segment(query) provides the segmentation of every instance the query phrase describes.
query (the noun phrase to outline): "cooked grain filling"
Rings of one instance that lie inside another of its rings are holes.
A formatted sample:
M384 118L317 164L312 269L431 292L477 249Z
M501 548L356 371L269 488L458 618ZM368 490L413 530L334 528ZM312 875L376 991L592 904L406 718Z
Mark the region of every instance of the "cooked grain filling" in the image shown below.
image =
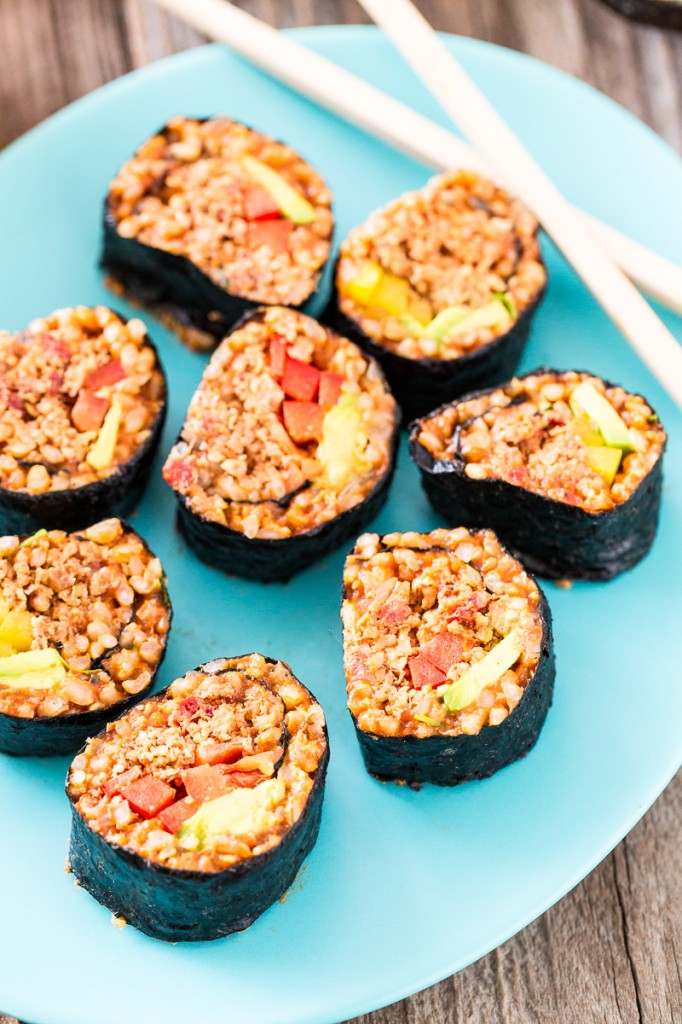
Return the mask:
M125 163L110 186L108 204L120 235L188 258L217 285L232 294L259 302L300 305L312 294L320 270L328 258L333 225L331 195L323 179L289 147L224 116L202 121L177 116L158 134L146 141L131 160ZM252 183L240 160L245 154L256 158L276 171L312 205L315 215L312 223L294 224L291 220L280 226L288 229L285 237L277 238L272 228L253 228L267 221L250 221L244 200Z
M454 358L472 352L508 331L521 313L537 299L547 280L537 237L538 223L529 210L493 183L471 172L454 172L432 179L423 190L408 193L371 215L363 225L352 230L341 246L337 275L340 308L374 340L406 358ZM458 305L476 310L502 295L511 309L497 324L445 335L439 340L416 336L403 315L412 312L424 324L447 308ZM385 272L409 283L408 309L402 310L388 306L359 303L348 293L348 283L356 277L367 260L377 263Z
M303 812L326 746L323 711L282 662L271 664L257 654L238 659L220 659L173 682L166 692L143 701L88 744L72 763L67 788L88 825L108 841L170 867L216 872L275 847ZM266 780L279 780L281 792L267 827L235 834L209 835L202 845L180 833L180 823L202 806L202 801L242 789L254 789ZM149 777L176 790L176 800L161 812L145 818L116 788L116 778L123 778L122 790L131 794L127 785ZM189 804L184 817L166 818L165 810L182 811Z
M421 534L362 535L345 563L343 612L344 658L349 707L361 730L383 736L476 735L486 726L499 725L518 704L538 664L542 639L538 587L488 529L475 532L462 528ZM514 629L523 635L523 652L513 666L482 691L473 703L455 712L447 710L440 694L443 684L455 681ZM449 648L458 652L444 679L421 686L415 685L415 660L430 642L445 636Z
M389 468L397 407L374 361L364 356L355 344L330 332L308 316L276 306L263 312L227 337L217 349L190 404L179 442L171 451L164 468L164 478L179 493L187 496L192 512L244 533L249 538L283 538L313 528L361 502ZM284 393L282 380L272 375L272 344L286 344L287 357L342 379L340 395L357 410L357 448L352 457L353 472L340 479L332 478L320 457L320 440L296 442L288 431L282 413L284 402L295 405Z
M33 321L27 330L14 334L0 331L0 487L36 495L83 486L107 477L129 460L149 437L162 408L165 395L164 379L152 347L148 344L145 325L138 318L125 322L107 307L80 307L59 310L47 317ZM96 445L107 416L115 405L120 414L110 458L96 460Z
M607 387L600 378L573 371L559 374L545 373L514 380L508 385L471 401L459 403L422 421L418 440L437 458L447 460L458 450L465 462L467 475L473 479L499 478L558 501L578 506L596 514L626 502L662 455L666 434L656 415L641 396L629 393L619 387ZM590 464L591 446L585 442L584 421L573 412L569 403L572 392L582 381L587 381L608 400L627 427L635 450L624 454L612 482Z
M32 688L29 677L21 688L12 687L0 677L0 712L23 718L50 717L105 708L148 687L165 648L170 618L162 588L162 567L137 534L124 528L117 518L98 523L80 533L68 534L62 531L39 532L21 543L19 537L0 537L0 602L4 619L0 624L1 656L11 656L12 639L27 630L19 650L39 651L50 647L61 654L67 670L62 679L47 689Z

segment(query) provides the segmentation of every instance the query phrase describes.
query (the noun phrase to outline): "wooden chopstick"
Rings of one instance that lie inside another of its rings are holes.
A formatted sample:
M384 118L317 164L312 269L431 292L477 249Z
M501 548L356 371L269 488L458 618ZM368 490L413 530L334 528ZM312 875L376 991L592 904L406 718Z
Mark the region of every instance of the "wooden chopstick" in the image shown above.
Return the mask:
M568 203L457 61L410 0L359 0L364 9L384 30L442 106L492 167L504 170L505 179L510 181L514 192L531 206L554 241L607 314L678 405L682 406L682 347L597 241L584 228Z
M491 174L489 166L457 136L331 61L224 0L155 0L159 5L208 36L226 44L269 74L357 126L421 162L439 170L468 167ZM682 269L663 257L583 212L573 211L574 219L584 222L626 272L647 292L682 315ZM503 168L493 176L515 191Z

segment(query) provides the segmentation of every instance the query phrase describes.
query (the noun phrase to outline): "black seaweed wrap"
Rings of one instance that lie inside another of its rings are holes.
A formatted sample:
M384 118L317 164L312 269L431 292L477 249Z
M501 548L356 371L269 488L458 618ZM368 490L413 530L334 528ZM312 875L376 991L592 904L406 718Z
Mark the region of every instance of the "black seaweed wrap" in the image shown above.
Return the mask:
M156 364L164 382L164 397L148 438L143 442L128 461L119 466L107 477L79 487L36 494L0 487L0 534L21 534L34 532L40 528L64 530L70 532L87 527L101 520L114 517L123 518L133 510L142 496L150 476L152 466L161 438L167 411L167 379L156 348L147 337L145 343L156 354Z
M77 881L101 903L128 923L151 937L170 942L211 940L244 930L285 893L294 880L303 861L315 844L320 826L329 748L327 743L302 814L275 847L219 872L168 868L109 842L89 827L71 799L72 823L69 851L69 866ZM232 668L241 658L225 659ZM166 693L164 689L154 696L160 698ZM275 664L275 659L265 658L266 663ZM195 671L205 671L204 665Z
M367 771L379 780L404 782L417 788L426 783L449 786L488 777L507 765L525 756L535 744L551 704L555 677L555 662L550 608L541 589L539 608L543 628L539 662L531 679L525 688L520 702L499 725L483 725L479 734L455 736L437 735L420 738L415 736L392 737L366 732L359 728L351 712L356 733Z
M530 571L547 578L603 581L611 579L635 566L649 551L657 529L662 487L662 455L629 498L611 509L597 513L553 499L497 478L475 480L465 475L465 461L455 452L449 459L436 459L417 439L422 422L418 421L410 426L410 454L420 471L424 489L432 505L448 524L492 528L511 551ZM489 388L462 397L462 401L469 401L494 389ZM543 367L532 374L560 372Z
M101 730L109 723L146 697L153 688L156 677L166 655L167 643L163 647L160 660L154 668L150 681L144 689L138 693L129 695L109 706L93 711L71 712L53 717L24 718L0 712L0 752L17 756L54 756L74 753L91 737ZM172 607L164 576L162 581L164 602L168 612L169 634L172 621ZM107 651L101 658L110 657L113 651ZM124 523L124 528L130 529L129 525Z
M119 234L107 195L104 202L102 247L100 264L123 288L127 298L146 307L151 307L168 314L181 326L199 330L212 336L217 344L234 326L245 315L264 305L263 301L256 301L241 297L218 285L188 258ZM304 303L289 308L305 309L315 293L315 287ZM168 129L165 124L156 134L165 135ZM324 270L324 265L316 274L318 282ZM199 118L200 123L211 119Z
M532 319L542 298L543 292L522 312L509 331L467 354L451 359L422 358L416 359L405 357L378 343L364 332L356 321L342 312L339 306L338 292L335 288L321 317L322 322L357 344L380 363L395 397L403 412L404 421L420 416L476 387L499 384L512 376L521 358L529 333Z

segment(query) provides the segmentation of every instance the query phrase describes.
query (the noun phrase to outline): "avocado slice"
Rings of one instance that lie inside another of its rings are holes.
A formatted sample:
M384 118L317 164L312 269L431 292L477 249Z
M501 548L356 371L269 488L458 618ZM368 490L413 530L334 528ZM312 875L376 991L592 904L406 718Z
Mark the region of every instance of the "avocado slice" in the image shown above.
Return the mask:
M297 224L307 224L313 222L317 216L314 208L299 191L292 186L274 169L256 158L247 154L241 158L242 165L254 182L267 191L284 216Z
M575 415L587 417L599 430L606 446L620 449L624 452L634 451L634 447L628 427L606 397L602 394L588 381L583 381L574 389L569 398L569 404Z
M453 330L457 325L468 317L469 311L467 307L463 305L453 305L445 308L429 323L425 331L425 336L434 340L439 341L445 336L452 333Z
M195 814L186 821L177 834L180 841L187 838L198 839L201 847L212 835L241 835L260 832L273 826L275 817L273 812L276 806L284 800L286 791L284 783L280 778L266 780L252 789L235 789L203 804Z
M122 407L118 396L114 396L112 403L105 417L95 442L86 456L86 460L95 470L100 471L109 467L112 463L122 418Z
M67 669L58 651L52 648L28 651L0 658L0 684L15 689L50 689L57 685L65 676Z
M497 295L487 303L474 310L464 317L459 319L452 327L440 334L441 339L445 337L454 338L463 336L473 331L489 327L492 328L504 325L514 317L509 308L509 302L504 295Z
M601 475L610 486L612 484L619 467L623 453L620 448L613 448L606 446L589 446L587 453L587 460L592 469ZM0 634L2 631L2 627L0 627Z
M344 488L352 476L363 467L363 453L368 441L368 437L362 426L362 419L357 400L353 395L342 394L337 404L327 411L324 417L322 428L322 440L319 445L316 454L324 469L326 477L331 487L338 492Z
M475 701L483 689L497 681L517 660L524 650L523 638L519 630L513 630L479 661L469 667L456 681L449 685L442 695L445 704L449 711L454 712L466 707Z

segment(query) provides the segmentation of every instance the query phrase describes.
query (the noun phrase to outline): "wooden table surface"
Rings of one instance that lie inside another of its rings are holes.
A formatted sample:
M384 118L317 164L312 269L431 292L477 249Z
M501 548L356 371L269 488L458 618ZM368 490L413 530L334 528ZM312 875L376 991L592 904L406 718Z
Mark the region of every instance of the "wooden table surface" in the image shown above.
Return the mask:
M682 1020L682 778L677 778L633 831L591 875L551 910L499 949L457 975L409 999L357 1019L356 1024L604 1024L680 1024ZM437 28L499 43L531 54L588 81L634 112L682 152L682 35L630 24L593 0L420 0L419 5ZM0 37L4 43L0 67L0 148L54 111L126 71L203 41L191 30L163 15L148 0L0 0ZM241 7L279 26L360 22L367 20L352 0L241 0ZM410 936L396 937L396 956L409 956ZM0 1024L16 1023L0 1013Z

